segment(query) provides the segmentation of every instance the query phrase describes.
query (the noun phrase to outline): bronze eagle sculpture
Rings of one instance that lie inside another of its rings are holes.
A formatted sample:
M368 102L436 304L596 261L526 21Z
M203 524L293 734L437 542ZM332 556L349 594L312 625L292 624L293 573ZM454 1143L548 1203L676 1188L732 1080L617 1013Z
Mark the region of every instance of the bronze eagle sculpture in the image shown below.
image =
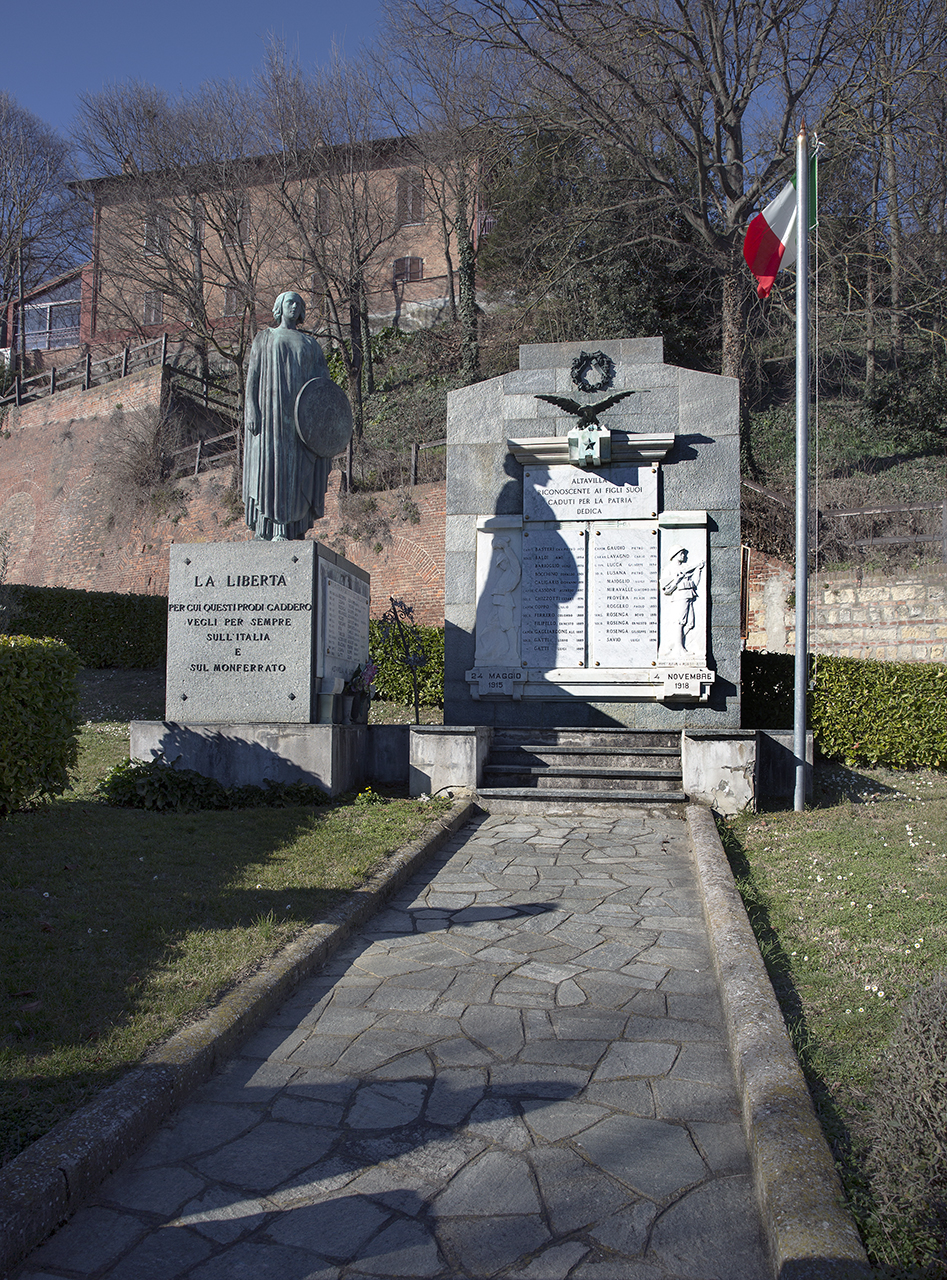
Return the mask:
M535 398L552 404L577 417L579 429L583 430L600 425L598 415L630 395L636 392L632 390L617 393L595 403L583 406L571 399L557 396L537 395Z

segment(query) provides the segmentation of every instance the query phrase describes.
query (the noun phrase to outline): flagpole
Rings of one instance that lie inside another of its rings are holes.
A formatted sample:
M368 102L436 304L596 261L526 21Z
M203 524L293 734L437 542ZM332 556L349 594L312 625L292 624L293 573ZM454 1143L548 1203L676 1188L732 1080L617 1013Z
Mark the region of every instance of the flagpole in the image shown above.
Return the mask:
M793 749L795 758L794 810L800 812L804 809L806 796L806 699L808 678L808 465L809 361L808 288L809 163L806 125L803 119L796 141L796 225L798 252L796 294L796 502L795 525L796 562L795 604L794 723Z

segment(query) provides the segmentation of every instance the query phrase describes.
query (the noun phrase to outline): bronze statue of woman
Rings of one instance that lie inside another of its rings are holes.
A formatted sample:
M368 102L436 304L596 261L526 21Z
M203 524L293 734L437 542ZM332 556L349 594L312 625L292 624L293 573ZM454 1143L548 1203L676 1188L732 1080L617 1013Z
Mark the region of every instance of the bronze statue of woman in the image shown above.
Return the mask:
M243 493L247 524L257 540L284 541L302 539L315 520L323 516L326 489L332 456L339 451L339 419L348 419L348 432L341 445L343 449L351 433L351 413L343 392L331 381L322 348L315 338L297 329L305 316L305 304L299 294L285 291L277 298L272 312L276 325L258 333L251 347L246 385ZM322 429L330 419L330 430Z

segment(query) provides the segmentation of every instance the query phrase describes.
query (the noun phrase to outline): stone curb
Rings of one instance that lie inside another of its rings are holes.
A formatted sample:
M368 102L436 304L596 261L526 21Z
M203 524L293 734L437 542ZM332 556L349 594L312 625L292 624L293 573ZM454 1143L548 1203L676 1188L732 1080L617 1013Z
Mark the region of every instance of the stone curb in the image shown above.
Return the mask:
M724 1016L759 1205L777 1280L862 1280L871 1274L855 1224L843 1203L842 1188L751 927L709 809L693 805L687 807L687 820Z
M265 968L237 986L198 1022L185 1028L145 1057L140 1065L33 1144L0 1171L0 1202L3 1218L0 1230L0 1276L37 1246L100 1185L160 1124L200 1084L289 996L295 987L328 959L384 902L478 810L470 799L458 799L434 832L403 847L334 911L273 957Z

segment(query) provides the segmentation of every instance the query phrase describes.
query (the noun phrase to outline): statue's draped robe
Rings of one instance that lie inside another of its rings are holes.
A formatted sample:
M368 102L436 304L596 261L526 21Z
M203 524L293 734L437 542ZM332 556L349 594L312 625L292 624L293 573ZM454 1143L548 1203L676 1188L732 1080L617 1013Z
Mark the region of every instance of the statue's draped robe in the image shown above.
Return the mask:
M329 376L324 356L317 340L292 328L278 327L262 330L253 341L248 366L245 411L245 444L243 490L247 523L259 537L272 538L274 525L283 525L288 539L302 538L313 522L324 515L324 499L332 459L318 457L305 448L295 428L295 400L302 386L310 379Z

